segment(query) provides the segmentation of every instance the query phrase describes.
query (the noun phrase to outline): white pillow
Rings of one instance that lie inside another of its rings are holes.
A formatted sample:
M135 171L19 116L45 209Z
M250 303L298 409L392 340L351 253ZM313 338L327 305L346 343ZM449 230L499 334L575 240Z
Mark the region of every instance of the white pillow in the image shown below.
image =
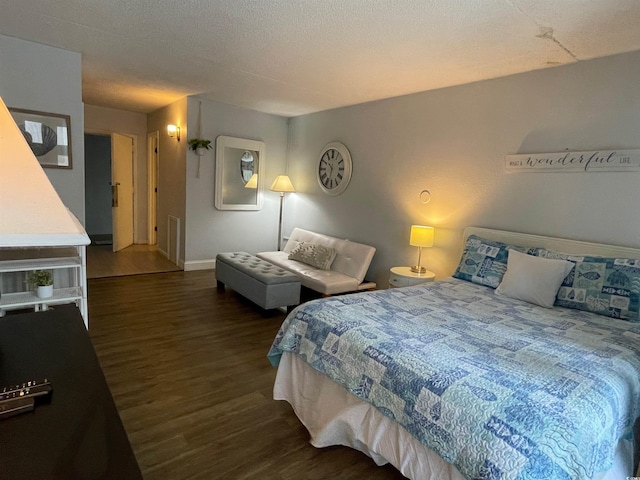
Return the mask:
M506 273L496 290L497 294L525 301L548 308L553 306L558 291L564 279L569 273L573 267L574 263L564 260L550 259L524 254L514 250L509 250Z

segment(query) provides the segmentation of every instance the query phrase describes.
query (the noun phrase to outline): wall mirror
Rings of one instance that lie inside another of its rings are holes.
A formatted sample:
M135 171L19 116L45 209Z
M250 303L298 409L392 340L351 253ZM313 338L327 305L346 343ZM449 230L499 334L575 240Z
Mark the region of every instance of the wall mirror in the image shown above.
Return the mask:
M220 210L258 210L262 209L263 184L263 175L265 163L265 146L264 142L226 136L218 136L216 142L215 207ZM254 174L257 174L257 185L249 181Z

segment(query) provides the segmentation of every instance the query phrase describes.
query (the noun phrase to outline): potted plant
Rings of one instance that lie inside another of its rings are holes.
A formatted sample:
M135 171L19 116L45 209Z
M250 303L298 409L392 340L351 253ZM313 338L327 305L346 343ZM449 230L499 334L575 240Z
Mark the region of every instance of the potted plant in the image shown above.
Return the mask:
M29 273L27 283L36 289L38 298L50 298L53 294L53 281L51 272L47 270L36 270Z
M188 144L191 149L196 152L196 154L200 156L204 155L206 150L212 149L211 140L209 140L198 138L194 138L190 140L189 139Z

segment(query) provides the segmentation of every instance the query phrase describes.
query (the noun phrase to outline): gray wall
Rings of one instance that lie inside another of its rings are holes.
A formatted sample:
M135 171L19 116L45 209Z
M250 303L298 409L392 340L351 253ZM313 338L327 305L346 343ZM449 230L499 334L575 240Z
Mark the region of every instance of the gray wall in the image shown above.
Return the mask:
M288 172L298 192L285 197L284 234L298 226L374 245L378 248L369 276L385 287L389 266L414 264L418 252L408 245L410 224L416 223L436 226L436 245L423 253L424 263L440 277L451 274L459 258L461 229L470 224L640 247L640 173L552 173L506 174L503 161L506 154L583 150L640 148L640 51L570 65L292 118L287 153L287 119L202 100L202 136L214 140L219 134L262 140L266 142L267 189L277 174ZM159 163L158 246L166 248L168 214L181 219L181 258L189 269L211 267L218 251L245 250L252 252L275 249L278 213L278 194L266 190L263 210L255 212L217 211L214 206L214 151L201 158L200 177L196 177L198 157L187 149L186 142L196 134L199 99L189 97L148 115L148 131L160 131ZM71 115L73 170L44 169L64 202L84 223L84 125L79 54L0 35L0 94L8 106ZM350 187L337 198L322 194L315 177L317 156L325 143L342 140L353 155L354 171ZM182 125L182 142L177 142L166 135L166 123ZM424 189L431 190L433 199L427 206L419 202L419 192Z
M281 117L191 97L188 101L188 119L189 131L182 130L184 146L188 140L197 136L199 106L201 101L202 123L201 136L212 141L213 148L200 158L190 149L186 154L186 193L187 197L186 212L186 260L185 269L213 268L216 254L227 251L245 251L252 252L276 250L279 210L279 194L268 190L277 175L286 173L287 120ZM215 185L215 139L221 135L263 141L265 145L265 185L263 209L256 211L241 211L217 210L214 205ZM196 176L200 161L200 177Z
M433 91L298 117L292 120L289 173L298 193L290 196L285 215L285 233L296 225L377 246L369 277L385 287L390 266L415 264L418 248L408 246L411 223L436 226L435 247L423 250L423 263L441 278L452 273L460 255L462 230L467 224L640 247L640 173L505 173L504 166L505 155L519 153L561 152L567 150L628 149L640 148L640 51L576 64ZM323 146L332 141L344 142L353 156L353 175L350 186L341 196L330 197L321 192L315 176L318 156ZM422 189L430 189L433 201L424 206L418 196Z
M171 258L168 251L168 219L170 215L179 219L180 223L180 246L178 254L178 264L182 266L185 258L185 247L186 187L185 173L186 169L187 99L186 97L148 115L148 132L159 131L158 162L157 227L157 245L159 250ZM166 124L173 124L181 127L181 141L167 136ZM206 242L205 238L200 240Z
M0 36L0 95L7 106L43 112L70 115L71 124L72 170L45 168L44 170L63 202L76 216L82 224L85 220L84 187L84 120L81 84L81 54L1 35Z

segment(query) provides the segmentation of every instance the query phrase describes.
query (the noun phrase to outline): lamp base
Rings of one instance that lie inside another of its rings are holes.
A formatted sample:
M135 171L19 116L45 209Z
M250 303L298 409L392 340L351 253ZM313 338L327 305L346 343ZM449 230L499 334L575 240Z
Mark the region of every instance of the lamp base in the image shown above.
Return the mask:
M422 273L426 273L426 268L418 265L414 266L413 266L410 268L412 272L421 274Z

